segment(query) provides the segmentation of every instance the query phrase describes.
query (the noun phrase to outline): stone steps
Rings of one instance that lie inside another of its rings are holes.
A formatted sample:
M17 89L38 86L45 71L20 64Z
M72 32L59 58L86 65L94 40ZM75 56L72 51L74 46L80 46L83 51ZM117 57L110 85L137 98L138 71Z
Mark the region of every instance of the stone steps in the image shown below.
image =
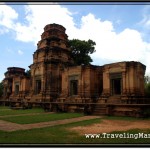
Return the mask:
M96 103L95 108L93 112L93 115L106 115L107 113L107 109L105 105L97 104Z
M113 95L115 96L111 96L107 99L107 103L113 103L114 104L121 103L121 96L119 95Z

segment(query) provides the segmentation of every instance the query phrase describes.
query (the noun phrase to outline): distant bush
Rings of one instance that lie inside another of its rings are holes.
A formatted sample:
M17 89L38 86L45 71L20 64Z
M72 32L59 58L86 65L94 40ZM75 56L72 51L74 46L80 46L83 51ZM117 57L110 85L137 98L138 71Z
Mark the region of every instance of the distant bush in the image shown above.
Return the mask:
M149 76L145 76L145 93L147 97L150 97L150 77Z
M3 93L3 83L1 81L0 86L0 97L2 97Z

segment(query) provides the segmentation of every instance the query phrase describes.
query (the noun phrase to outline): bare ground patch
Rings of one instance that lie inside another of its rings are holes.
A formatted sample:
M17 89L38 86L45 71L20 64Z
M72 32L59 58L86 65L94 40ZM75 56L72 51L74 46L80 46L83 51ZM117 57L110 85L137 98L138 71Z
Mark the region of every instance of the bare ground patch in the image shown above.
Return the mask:
M150 129L150 120L144 120L132 121L116 120L102 120L102 122L87 126L83 126L73 127L68 130L79 132L78 133L82 135L85 134L94 134L105 133L109 133L113 131L126 131L132 129Z

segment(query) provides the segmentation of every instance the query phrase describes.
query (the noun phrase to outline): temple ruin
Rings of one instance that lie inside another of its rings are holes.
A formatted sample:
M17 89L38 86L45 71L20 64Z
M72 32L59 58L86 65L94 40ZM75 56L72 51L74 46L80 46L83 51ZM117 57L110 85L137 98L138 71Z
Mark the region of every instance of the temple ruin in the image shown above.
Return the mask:
M46 110L51 111L74 112L84 112L85 114L104 115L111 115L134 116L142 116L143 109L148 109L150 105L145 104L144 83L144 77L146 66L139 62L131 61L126 61L109 64L106 64L102 66L88 65L74 66L73 58L72 60L71 55L71 50L68 45L68 37L66 33L65 34L66 29L62 26L57 24L49 24L44 27L44 31L41 36L41 40L37 43L37 49L33 55L33 64L29 65L30 71L30 76L25 73L25 69L16 67L9 67L6 73L3 81L4 89L3 96L0 102L3 104L9 105L12 107L20 107L29 108L38 106L42 107Z

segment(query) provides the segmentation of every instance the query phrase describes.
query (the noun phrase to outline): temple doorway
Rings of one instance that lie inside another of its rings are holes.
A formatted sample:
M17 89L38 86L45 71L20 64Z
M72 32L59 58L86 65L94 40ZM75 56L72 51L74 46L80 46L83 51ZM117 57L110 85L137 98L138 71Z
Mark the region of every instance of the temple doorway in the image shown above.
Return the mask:
M19 93L19 85L17 83L15 86L15 94L18 95Z
M78 80L71 80L70 83L70 94L71 96L79 94L78 93Z
M110 85L111 95L121 95L122 91L122 79L121 75L116 74L116 77L115 74L113 74L110 79Z
M41 80L36 80L36 89L35 87L36 91L35 90L36 94L39 94L41 90Z

